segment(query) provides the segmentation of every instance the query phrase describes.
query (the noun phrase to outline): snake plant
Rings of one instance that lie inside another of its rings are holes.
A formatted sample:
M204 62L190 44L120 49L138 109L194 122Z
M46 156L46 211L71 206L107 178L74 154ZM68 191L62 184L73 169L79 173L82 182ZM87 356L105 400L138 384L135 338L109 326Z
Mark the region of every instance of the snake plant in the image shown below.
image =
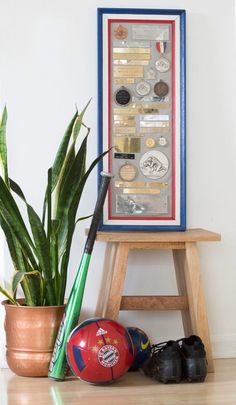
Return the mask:
M85 218L77 218L77 211L85 184L89 175L98 162L107 152L105 152L94 160L87 170L86 165L87 143L90 130L82 121L90 100L81 113L76 112L71 120L59 146L55 159L47 174L47 185L42 208L42 219L26 199L19 185L9 177L8 172L6 133L7 117L7 108L4 108L0 124L0 159L2 175L0 177L0 225L5 235L15 272L13 276L11 291L7 291L4 287L0 285L0 292L6 296L13 304L20 305L16 297L17 289L21 285L25 298L26 306L60 305L64 303L68 266L73 235L77 222ZM24 221L17 203L18 198L24 201L28 219ZM82 126L86 132L81 140L79 148L75 148Z

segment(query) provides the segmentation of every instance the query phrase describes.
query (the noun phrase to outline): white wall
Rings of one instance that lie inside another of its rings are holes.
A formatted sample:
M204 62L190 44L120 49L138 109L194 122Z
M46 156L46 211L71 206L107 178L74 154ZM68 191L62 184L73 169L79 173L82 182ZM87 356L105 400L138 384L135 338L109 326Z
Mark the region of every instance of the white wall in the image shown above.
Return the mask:
M129 0L113 3L109 1L47 0L0 0L0 84L1 104L6 102L9 110L8 139L10 175L21 184L28 199L37 210L41 209L47 169L53 160L55 151L67 122L74 112L75 102L82 108L92 95L93 100L87 116L87 124L92 127L89 149L89 159L96 157L97 131L97 94L96 7L134 7L134 2ZM160 8L185 8L187 12L187 217L188 227L201 227L222 233L222 243L208 243L199 245L213 347L215 356L236 356L236 324L232 316L236 311L236 277L235 266L236 230L235 202L236 198L235 175L236 168L235 103L235 5L233 0L228 0L224 5L218 0L150 0L146 1L136 0L135 7ZM154 280L160 293L175 293L176 289L171 258L168 252L158 254L154 252L135 252L131 255L125 293L155 293ZM120 319L127 325L142 326L155 340L181 337L183 333L179 314L169 313L122 313ZM88 278L83 308L82 319L93 315L101 273L105 244L96 243ZM79 261L85 240L83 223L77 232L71 261L68 288L69 292ZM96 173L94 172L87 187L81 207L81 214L88 214L92 212L96 196ZM8 279L12 267L6 255L0 270L0 278ZM4 340L2 307L0 313L0 346ZM0 347L0 365L4 365L4 356Z

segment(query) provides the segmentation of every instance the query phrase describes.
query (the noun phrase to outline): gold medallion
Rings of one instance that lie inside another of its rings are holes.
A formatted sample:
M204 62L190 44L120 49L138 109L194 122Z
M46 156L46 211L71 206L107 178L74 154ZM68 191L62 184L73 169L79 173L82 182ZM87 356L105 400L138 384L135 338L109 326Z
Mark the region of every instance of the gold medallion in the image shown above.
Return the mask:
M154 147L156 143L155 144L155 140L152 138L147 138L145 142L146 146L150 148Z
M122 180L127 181L133 181L136 177L138 172L137 168L133 164L127 163L126 163L120 167L119 171L119 175Z

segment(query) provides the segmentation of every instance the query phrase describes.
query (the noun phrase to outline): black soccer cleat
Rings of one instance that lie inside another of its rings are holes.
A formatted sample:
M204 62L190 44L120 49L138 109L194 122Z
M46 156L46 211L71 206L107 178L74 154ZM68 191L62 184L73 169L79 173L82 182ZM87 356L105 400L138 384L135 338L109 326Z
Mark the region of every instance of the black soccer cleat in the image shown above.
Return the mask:
M151 377L163 383L173 382L180 383L182 376L182 360L180 348L178 342L173 341L169 341L153 345L152 348L151 357L147 361L142 368L144 372L147 376Z
M207 363L206 354L203 342L199 336L192 335L192 336L178 340L182 341L181 350L183 361L183 374L187 381L192 382L202 382L205 380L207 373Z

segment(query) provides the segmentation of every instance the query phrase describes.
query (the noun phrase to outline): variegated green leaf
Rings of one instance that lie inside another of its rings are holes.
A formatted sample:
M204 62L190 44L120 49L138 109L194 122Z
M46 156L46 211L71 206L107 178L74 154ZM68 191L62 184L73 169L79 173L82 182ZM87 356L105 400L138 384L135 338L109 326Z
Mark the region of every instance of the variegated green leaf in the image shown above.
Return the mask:
M8 176L7 154L6 135L7 114L7 110L5 106L1 119L0 126L0 161L2 169L2 173L3 179L8 188L9 187Z
M20 305L13 297L11 293L4 288L4 287L0 285L0 293L1 293L12 303L17 306L21 306Z

